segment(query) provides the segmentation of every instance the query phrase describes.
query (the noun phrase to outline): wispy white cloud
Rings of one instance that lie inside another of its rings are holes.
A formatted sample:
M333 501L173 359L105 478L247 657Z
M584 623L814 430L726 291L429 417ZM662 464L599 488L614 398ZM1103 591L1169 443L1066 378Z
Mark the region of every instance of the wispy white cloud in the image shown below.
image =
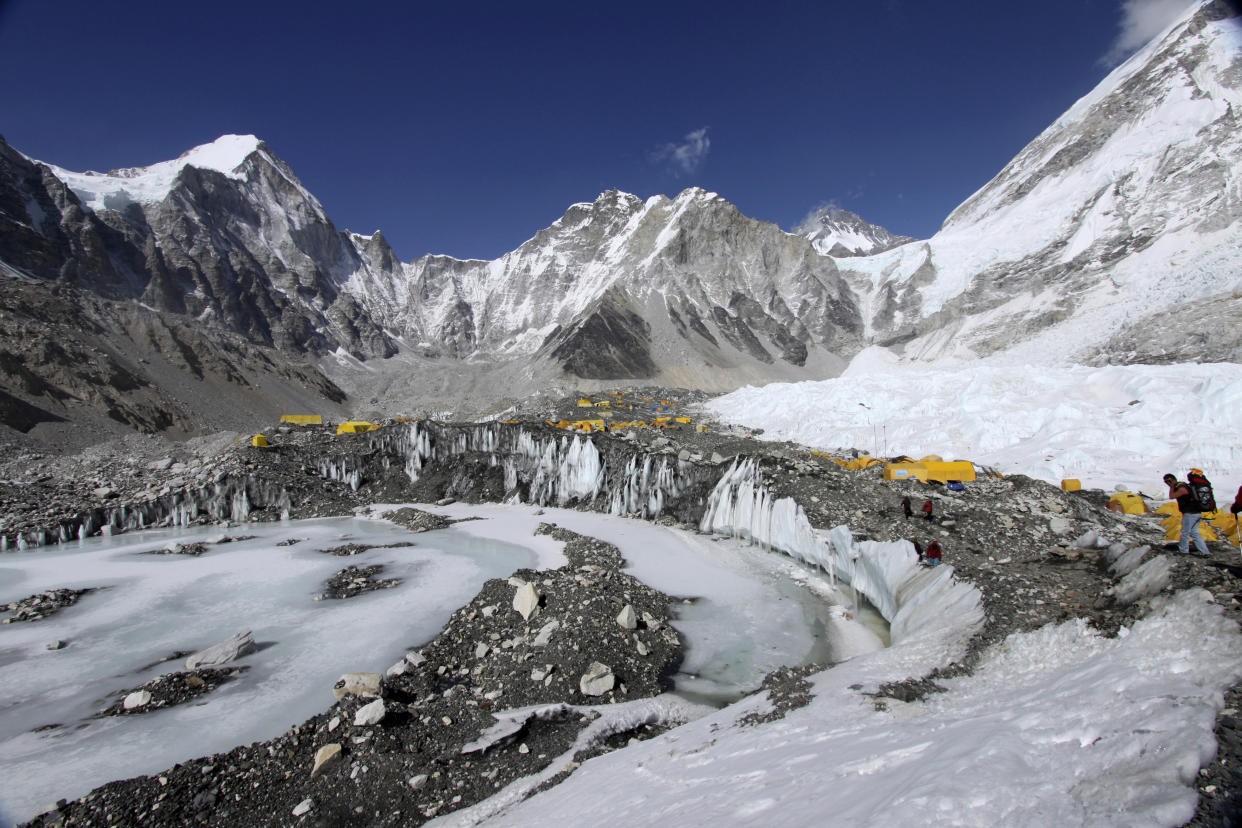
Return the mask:
M687 174L695 172L705 159L710 149L711 143L708 134L708 127L703 127L686 135L681 143L669 143L652 153L652 160L658 163L663 162L669 164L677 174Z
M1180 16L1189 6L1197 4L1198 0L1123 0L1121 8L1120 32L1109 52L1102 58L1102 62L1111 66L1119 64L1131 54L1143 46Z
M812 207L802 220L795 225L795 232L800 232L802 228L806 227L815 221L821 211L828 209L843 209L842 205L835 199L822 201Z

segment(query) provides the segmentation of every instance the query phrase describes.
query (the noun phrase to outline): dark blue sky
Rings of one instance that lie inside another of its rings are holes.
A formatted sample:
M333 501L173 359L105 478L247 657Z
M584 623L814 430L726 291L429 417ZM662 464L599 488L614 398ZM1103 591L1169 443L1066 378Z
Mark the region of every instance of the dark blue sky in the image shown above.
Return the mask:
M1017 151L1101 79L1130 7L1178 0L1046 0L1036 3L869 0L862 2L459 2L216 2L196 4L141 0L0 0L0 134L30 156L79 171L151 164L227 133L252 133L267 141L321 201L338 226L365 233L381 228L403 260L431 252L491 259L518 246L577 202L613 187L645 197L696 185L720 193L746 214L790 229L815 207L831 201L897 233L929 237L953 208L1000 170Z

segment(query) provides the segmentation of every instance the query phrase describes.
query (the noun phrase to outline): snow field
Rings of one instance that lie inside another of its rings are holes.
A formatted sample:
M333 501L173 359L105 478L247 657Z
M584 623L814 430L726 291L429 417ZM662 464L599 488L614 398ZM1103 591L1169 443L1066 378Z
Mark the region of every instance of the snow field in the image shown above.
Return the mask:
M844 375L831 380L744 388L709 402L704 408L723 422L763 428L762 440L790 440L827 451L854 448L878 456L938 454L946 459L967 459L1007 474L1023 474L1057 484L1063 478L1079 478L1084 486L1114 490L1117 486L1162 497L1167 493L1160 479L1168 471L1183 479L1189 467L1203 468L1214 484L1218 502L1229 503L1242 480L1242 366L1235 364L1197 364L1090 367L1038 365L1013 366L996 359L942 365L898 365L874 348L858 356Z

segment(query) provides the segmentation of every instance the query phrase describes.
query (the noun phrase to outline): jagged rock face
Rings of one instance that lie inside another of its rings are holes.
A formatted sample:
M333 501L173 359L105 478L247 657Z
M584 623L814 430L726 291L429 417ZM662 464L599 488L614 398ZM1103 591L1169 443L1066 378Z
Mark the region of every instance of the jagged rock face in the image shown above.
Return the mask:
M125 233L98 219L92 211L85 209L75 194L46 167L33 163L10 147L0 137L0 273L17 273L84 286L106 297L135 297L139 280L132 268L142 257L133 250L133 241Z
M364 264L352 239L336 229L319 204L264 143L252 140L232 143L237 156L224 163L225 171L194 163L196 148L185 163L168 162L148 168L79 174L32 162L0 141L0 260L20 274L72 283L107 298L136 299L158 310L185 315L240 333L252 342L300 354L321 354L341 347L362 358L395 354L395 345L347 296L339 309L340 285ZM382 237L367 250L382 262Z
M893 234L885 228L869 223L853 212L830 206L820 208L793 231L808 239L820 253L836 257L864 256L881 252L916 240L912 237Z
M1144 346L1127 357L1115 353L1121 342L1165 336L1143 327L1169 323L1211 297L1227 297L1238 290L1242 243L1242 202L1237 181L1242 159L1242 27L1232 4L1211 0L1191 9L1180 24L1120 67L1023 150L1002 172L954 211L936 237L870 257L865 264L839 263L868 306L868 331L877 341L904 345L908 356L984 355L1016 347L1034 358L1091 359L1102 348L1116 359L1143 359ZM1213 356L1242 360L1238 348L1211 348ZM1206 352L1181 347L1182 358L1205 358ZM1158 345L1151 354L1159 360L1171 351Z

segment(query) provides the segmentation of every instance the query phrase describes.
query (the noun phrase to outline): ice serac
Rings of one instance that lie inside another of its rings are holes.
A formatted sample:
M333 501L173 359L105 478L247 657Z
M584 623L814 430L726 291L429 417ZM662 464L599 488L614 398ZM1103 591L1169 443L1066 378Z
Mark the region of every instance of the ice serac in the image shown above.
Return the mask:
M701 531L743 538L765 548L776 550L828 572L835 582L840 580L864 597L889 621L892 644L930 636L959 651L983 622L982 598L977 588L953 579L951 565L928 569L921 566L910 542L855 541L848 527L840 525L827 534L814 529L801 506L791 498L774 498L763 483L757 464L752 459L739 459L723 474L710 495L700 525Z
M1232 320L1242 282L1242 198L1238 193L1242 166L1242 32L1235 4L1211 0L1192 5L1182 19L1116 70L1023 149L999 174L957 208L934 237L861 259L837 261L860 295L868 333L875 341L900 347L909 357L976 356L1014 349L1017 356L1056 356L1097 363L1239 361L1241 341Z

